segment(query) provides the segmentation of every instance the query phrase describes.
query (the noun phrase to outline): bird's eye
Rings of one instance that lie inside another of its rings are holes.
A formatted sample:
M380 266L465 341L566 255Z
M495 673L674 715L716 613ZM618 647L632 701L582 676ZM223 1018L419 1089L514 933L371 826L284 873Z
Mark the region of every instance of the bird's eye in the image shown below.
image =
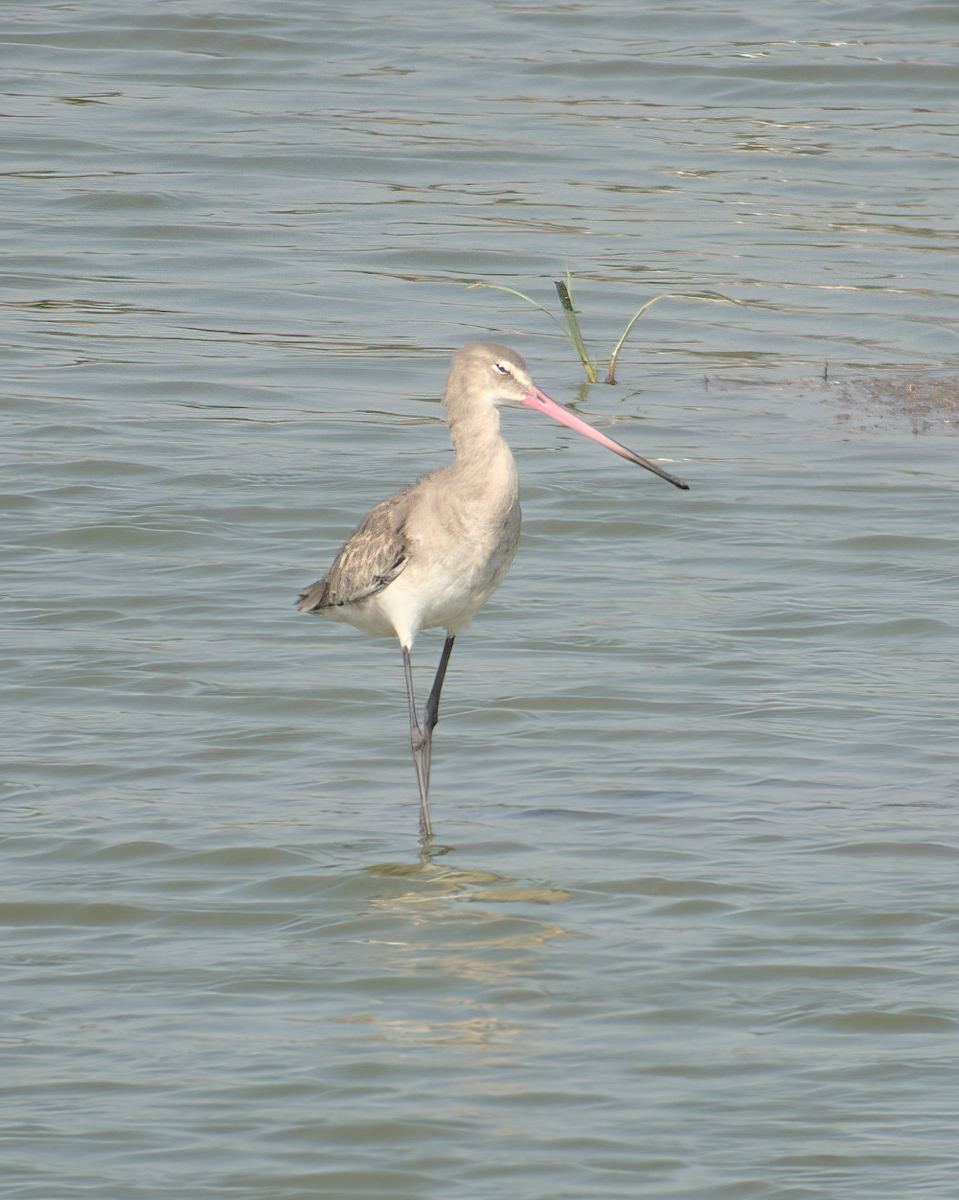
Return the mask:
M505 367L499 363L494 363L494 368L500 373L504 375L509 375L511 374L508 368Z

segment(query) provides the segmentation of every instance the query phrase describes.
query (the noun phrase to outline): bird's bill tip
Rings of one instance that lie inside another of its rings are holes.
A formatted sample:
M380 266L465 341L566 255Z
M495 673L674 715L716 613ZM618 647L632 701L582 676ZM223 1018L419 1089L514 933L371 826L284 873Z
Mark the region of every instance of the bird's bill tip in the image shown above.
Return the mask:
M690 490L687 483L610 438L568 409L562 407L534 386L523 398L521 403L542 413L606 447L615 453L653 473L682 490Z

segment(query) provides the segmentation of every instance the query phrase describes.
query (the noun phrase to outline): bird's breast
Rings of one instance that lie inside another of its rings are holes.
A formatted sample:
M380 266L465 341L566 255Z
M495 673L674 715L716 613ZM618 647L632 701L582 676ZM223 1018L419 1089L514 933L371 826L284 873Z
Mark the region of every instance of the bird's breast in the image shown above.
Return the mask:
M382 606L415 628L443 627L454 633L464 629L505 577L514 556L519 535L521 516L515 487L491 494L489 490L460 487L432 494L411 513L405 528L410 553L408 564L400 576L377 598Z

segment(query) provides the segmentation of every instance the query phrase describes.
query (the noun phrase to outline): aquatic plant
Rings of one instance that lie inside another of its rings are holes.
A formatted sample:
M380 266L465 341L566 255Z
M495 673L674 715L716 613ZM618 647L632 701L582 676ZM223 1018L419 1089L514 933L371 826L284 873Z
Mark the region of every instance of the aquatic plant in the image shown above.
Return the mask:
M561 306L562 320L549 308L518 290L506 286L477 281L468 284L468 288L483 288L503 291L517 296L544 312L558 325L575 349L582 363L588 382L598 383L600 363L590 357L581 332L571 293L571 276L567 270L565 280L554 281ZM744 303L719 293L710 291L701 291L693 293L662 293L645 302L632 316L609 356L604 383L615 384L615 375L619 357L622 348L637 322L652 305L663 299L674 298L700 299L737 304Z

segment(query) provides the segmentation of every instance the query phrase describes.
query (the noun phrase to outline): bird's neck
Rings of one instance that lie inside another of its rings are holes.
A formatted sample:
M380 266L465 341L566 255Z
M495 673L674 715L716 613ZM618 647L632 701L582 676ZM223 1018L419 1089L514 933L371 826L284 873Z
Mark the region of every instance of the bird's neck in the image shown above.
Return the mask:
M508 449L500 431L499 413L493 405L457 411L448 411L447 418L450 434L456 453L458 466L465 467L474 461L478 462L501 456L504 450L509 453Z
M518 485L515 464L508 445L500 432L499 413L494 407L449 413L448 420L451 438L456 452L455 472L460 490L465 494L475 493L484 497L488 504L496 496L501 496L506 504L514 501Z

